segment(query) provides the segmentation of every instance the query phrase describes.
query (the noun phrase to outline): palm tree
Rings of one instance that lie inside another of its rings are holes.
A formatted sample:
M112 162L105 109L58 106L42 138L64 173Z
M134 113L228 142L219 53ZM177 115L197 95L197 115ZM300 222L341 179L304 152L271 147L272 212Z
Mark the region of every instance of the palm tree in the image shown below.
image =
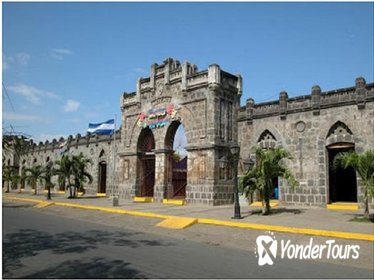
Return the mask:
M55 162L58 167L55 170L55 175L56 173L59 177L59 181L65 183L67 180L67 188L69 188L70 194L69 198L73 198L72 185L73 167L73 162L70 156L68 155L63 155L61 159Z
M34 189L34 195L38 194L37 193L37 184L38 180L41 181L45 172L44 168L40 165L35 165L30 168L27 168L25 171L29 173L26 176L26 177L29 181Z
M65 187L66 183L65 177L59 174L58 175L58 180L57 178L59 189L59 191L65 191ZM55 173L56 175L56 171L55 169Z
M347 152L341 153L336 156L334 160L334 168L341 166L344 168L351 167L355 169L361 179L363 183L364 189L364 203L365 207L364 214L365 218L369 218L369 209L368 202L370 197L374 197L374 150L368 150L362 154L359 154L355 152Z
M48 191L47 198L49 201L51 198L51 188L53 184L52 183L52 179L51 181L53 174L54 176L53 162L49 161L51 162L46 163L48 164L44 167L44 173L43 178L45 181L46 186Z
M21 178L16 172L16 170L12 175L11 179L12 189L17 189L18 187L19 181L20 183Z
M24 167L21 171L20 180L20 187L18 192L21 193L22 189L26 188L25 187L25 184L27 180L26 181L27 176L25 168Z
M75 187L74 192L74 197L76 196L76 192L82 191L84 195L85 191L84 186L83 184L87 182L92 183L93 179L91 175L86 169L88 165L88 164L92 164L92 160L90 159L85 158L82 153L77 156L72 156L73 165L74 183Z
M6 193L9 193L10 189L10 185L12 181L12 179L14 175L15 171L14 167L8 166L3 166L2 175L2 179L5 184L6 182Z
M284 163L284 159L291 159L290 154L285 149L281 148L268 149L266 150L259 147L255 147L254 151L256 155L256 162L252 169L248 170L242 179L239 186L246 196L247 197L257 189L260 193L263 207L262 212L263 215L268 215L270 212L270 197L272 192L273 182L274 178L282 177L287 180L291 187L295 187L298 183L294 177L291 171Z

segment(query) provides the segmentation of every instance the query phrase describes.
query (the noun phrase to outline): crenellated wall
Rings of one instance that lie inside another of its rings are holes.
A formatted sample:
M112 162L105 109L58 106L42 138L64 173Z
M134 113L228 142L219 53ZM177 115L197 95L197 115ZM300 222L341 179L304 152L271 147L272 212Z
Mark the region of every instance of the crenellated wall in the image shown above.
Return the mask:
M26 150L21 156L17 164L11 163L11 165L17 166L21 173L23 168L29 168L36 164L44 166L50 161L54 162L57 160L61 159L63 153L73 155L79 155L81 152L86 158L90 158L93 162L93 164L89 165L87 170L93 177L93 182L85 185L86 193L91 194L95 194L98 192L99 164L101 162L107 162L107 180L106 185L107 189L107 193L109 193L111 185L111 178L108 174L112 174L113 166L113 158L112 153L114 137L105 135L90 135L82 136L78 133L74 138L71 134L66 140L62 136L59 140L53 139L50 143L48 140L44 142L34 143L31 139L26 146ZM117 149L121 142L121 136L120 131L117 131L116 136L116 145ZM59 188L57 180L57 176L53 177L54 189L56 192ZM45 187L38 182L38 189L42 190ZM7 155L3 155L3 162L7 162Z

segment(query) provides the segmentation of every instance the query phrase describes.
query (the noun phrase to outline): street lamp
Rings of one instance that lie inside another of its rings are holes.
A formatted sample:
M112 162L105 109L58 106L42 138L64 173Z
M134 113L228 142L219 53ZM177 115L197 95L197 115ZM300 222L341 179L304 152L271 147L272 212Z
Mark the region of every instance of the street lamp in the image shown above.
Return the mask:
M243 161L244 169L245 173L246 172L251 169L252 169L255 163L251 157L248 157L247 159Z
M234 219L242 219L240 212L239 196L238 185L238 161L239 159L240 147L235 145L230 147L230 151L233 159L234 169L234 217L231 218Z

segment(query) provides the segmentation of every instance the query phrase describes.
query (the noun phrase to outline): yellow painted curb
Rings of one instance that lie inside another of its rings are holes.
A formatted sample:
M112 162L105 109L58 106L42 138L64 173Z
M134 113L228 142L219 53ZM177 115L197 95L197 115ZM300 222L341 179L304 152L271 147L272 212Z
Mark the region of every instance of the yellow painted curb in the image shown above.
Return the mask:
M163 199L162 202L163 204L172 205L177 205L181 206L186 204L186 200L174 199Z
M275 208L277 208L279 205L279 201L277 200L270 200L270 207ZM262 202L260 201L255 201L257 202L252 202L254 203L250 204L250 206L255 207L262 207Z
M326 205L327 209L334 210L341 210L358 211L359 209L359 207L357 203L347 203L340 202L336 203L328 204Z
M172 217L174 218L169 218L162 221L155 226L157 226L166 228L177 229L183 229L193 225L193 224L197 223L198 219L194 218L178 217Z
M58 206L68 207L77 208L81 209L94 210L112 213L121 214L125 214L129 215L145 217L154 218L159 218L164 219L172 217L172 216L165 215L147 212L135 211L127 210L123 209L119 209L107 207L103 207L84 205L72 203L69 203L55 202L55 205Z
M106 193L96 193L96 196L101 197L106 197Z
M43 201L45 202L42 202L38 204L35 206L33 207L38 208L44 208L50 206L54 204L54 202L47 201Z
M154 198L152 197L134 197L133 200L133 202L144 203L150 203L154 201Z
M202 224L206 224L213 225L234 227L252 229L268 231L272 231L288 233L302 234L318 236L329 237L341 238L346 239L351 239L369 241L374 241L374 235L348 232L344 232L324 230L290 227L261 224L246 223L234 222L219 220L199 218L198 223Z
M17 200L24 201L28 202L39 203L43 202L43 200L32 199L28 198L21 198L9 196L3 196L3 198L13 200Z
M245 223L211 219L201 218L197 218L195 223L206 224L210 225L234 227L267 231L283 232L286 233L301 234L317 236L328 237L368 241L374 242L374 234L365 234L349 232L344 232L314 229L290 227L261 224ZM94 210L112 213L152 218L169 219L181 219L181 217L165 215L147 212L135 211L105 207L101 207L68 203L54 202L54 205L59 206L77 208L81 209ZM45 201L33 199L3 196L3 198L39 203ZM190 217L182 217L185 218L194 219Z
M67 192L63 191L57 191L58 194L65 194Z

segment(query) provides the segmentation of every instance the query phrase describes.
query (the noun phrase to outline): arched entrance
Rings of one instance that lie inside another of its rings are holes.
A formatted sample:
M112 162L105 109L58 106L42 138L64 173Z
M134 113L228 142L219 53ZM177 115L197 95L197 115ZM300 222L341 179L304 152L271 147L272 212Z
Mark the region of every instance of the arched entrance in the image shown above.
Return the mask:
M105 161L101 161L99 164L99 170L98 189L98 193L106 193L107 169L107 164Z
M349 128L345 123L338 121L330 128L326 139L326 143L328 160L328 172L329 192L328 203L339 202L357 202L357 180L355 171L351 166L345 169L339 166L334 167L334 160L339 153L346 152L350 152L355 150L354 140L352 131Z
M154 197L155 172L155 155L154 151L155 147L155 142L153 134L151 130L147 127L142 130L139 137L138 144L138 179L139 187L137 196L146 197Z
M334 167L334 160L336 156L340 153L345 152L349 152L354 151L354 145L350 143L337 143L327 147L328 152L329 174L329 203L338 202L357 202L357 183L356 174L355 170L351 166L345 169L339 166Z
M267 129L265 129L258 138L257 145L263 149L274 149L277 145L277 140L273 133L272 133ZM270 196L270 199L274 200L278 200L279 198L279 181L278 177L276 177L272 179L272 188ZM257 198L257 200L262 201L258 193Z
M187 152L185 148L187 144L187 141L184 128L182 124L178 121L173 121L170 125L166 134L165 142L165 146L169 151L167 155L166 170L166 192L165 197L171 199L185 199L186 195L187 177Z

